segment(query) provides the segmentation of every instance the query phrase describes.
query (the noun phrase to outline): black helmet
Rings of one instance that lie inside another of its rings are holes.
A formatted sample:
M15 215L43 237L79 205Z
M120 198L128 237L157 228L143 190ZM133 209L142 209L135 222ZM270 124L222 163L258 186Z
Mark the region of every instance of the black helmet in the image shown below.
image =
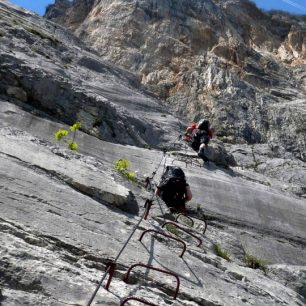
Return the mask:
M198 124L197 127L198 129L203 130L207 130L209 128L210 124L209 120L205 119L201 119Z

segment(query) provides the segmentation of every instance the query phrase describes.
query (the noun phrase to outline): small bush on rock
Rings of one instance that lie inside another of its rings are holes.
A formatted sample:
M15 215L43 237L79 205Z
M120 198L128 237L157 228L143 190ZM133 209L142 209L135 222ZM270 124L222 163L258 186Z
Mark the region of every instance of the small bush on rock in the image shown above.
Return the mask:
M135 180L136 182L136 173L128 169L130 163L128 160L124 159L120 159L115 162L115 170L117 170L119 172L129 180L134 182Z
M81 122L78 121L68 128L70 129L70 131L73 132L73 137L71 141L71 139L67 139L65 138L69 135L69 130L61 129L54 133L55 140L59 142L63 140L64 141L67 143L69 149L73 151L75 151L78 149L78 145L75 141L76 133L81 127Z

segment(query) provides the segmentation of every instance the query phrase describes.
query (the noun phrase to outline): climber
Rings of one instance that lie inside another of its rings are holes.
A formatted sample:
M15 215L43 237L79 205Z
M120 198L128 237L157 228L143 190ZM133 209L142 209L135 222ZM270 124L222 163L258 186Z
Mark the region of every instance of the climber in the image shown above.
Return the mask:
M197 125L197 128L194 133L191 142L191 146L194 150L198 152L198 156L203 159L205 163L206 163L210 162L205 154L205 149L207 149L210 139L212 139L213 135L214 129L210 127L210 122L206 119L201 119Z
M164 172L161 177L161 180L155 192L155 194L161 198L166 204L169 208L171 213L182 213L186 214L186 210L185 203L192 199L192 194L189 185L186 181L185 175L183 171L180 167L167 166Z

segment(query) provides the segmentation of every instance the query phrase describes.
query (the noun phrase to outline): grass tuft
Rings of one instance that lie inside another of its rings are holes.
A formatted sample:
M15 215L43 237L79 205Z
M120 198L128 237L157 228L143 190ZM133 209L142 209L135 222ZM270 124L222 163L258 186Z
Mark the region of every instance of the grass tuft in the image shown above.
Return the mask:
M213 248L216 255L223 258L224 259L228 261L230 261L230 253L226 250L222 249L221 245L219 244L214 244Z
M246 253L245 254L244 260L247 267L254 269L259 269L263 271L265 273L267 273L267 262L264 260L253 255Z

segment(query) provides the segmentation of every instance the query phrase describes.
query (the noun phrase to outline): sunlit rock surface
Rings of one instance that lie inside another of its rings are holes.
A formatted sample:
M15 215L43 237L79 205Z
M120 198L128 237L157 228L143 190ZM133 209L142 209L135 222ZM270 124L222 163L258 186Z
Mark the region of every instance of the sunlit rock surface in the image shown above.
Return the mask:
M184 170L193 193L193 199L187 206L191 213L201 215L201 210L208 219L208 230L202 235L203 223L197 221L192 231L203 240L201 247L196 247L196 240L184 234L180 234L187 244L187 250L183 258L178 257L182 250L176 242L146 235L141 242L137 240L144 229L160 229L167 207L162 203L161 209L155 199L147 221L142 222L121 256L109 292L101 287L92 305L119 305L124 298L131 295L141 297L158 305L232 305L305 305L306 255L305 251L306 213L304 192L305 180L305 167L301 159L296 158L295 147L289 153L278 141L277 130L273 144L229 144L233 138L227 137L226 152L235 156L237 166L227 169L211 163L204 166L192 151L177 140L186 124L171 113L139 83L134 75L105 61L63 28L33 14L0 2L0 159L0 305L86 305L95 289L108 261L115 258L142 214L145 201L153 195L143 187L144 178L158 169L153 182L158 183L164 164L180 165ZM121 280L129 266L139 262L176 272L182 281L177 300L173 300L175 281L162 275L138 269L132 274L128 285ZM68 150L66 144L54 142L54 132L81 119L83 127L75 136L80 149L76 153ZM138 182L130 182L114 169L115 162L122 158L130 160L130 170L137 174ZM266 261L266 273L259 269L248 268L243 260L246 253ZM213 253L216 242L231 254L229 262ZM212 142L224 147L217 136ZM304 116L298 107L293 114ZM161 147L168 149L165 157Z
M93 47L102 57L135 73L140 81L161 98L165 100L165 104L175 111L191 120L197 120L203 116L208 116L216 128L217 134L226 141L251 144L264 143L282 147L291 152L297 159L306 160L306 147L305 143L306 121L305 108L306 94L305 90L306 46L306 18L279 12L265 13L248 0L179 0L85 1L75 1L64 13L66 18L62 21L52 18L52 12L58 5L50 6L45 17L57 21L69 28L79 37ZM75 15L83 15L77 23Z

